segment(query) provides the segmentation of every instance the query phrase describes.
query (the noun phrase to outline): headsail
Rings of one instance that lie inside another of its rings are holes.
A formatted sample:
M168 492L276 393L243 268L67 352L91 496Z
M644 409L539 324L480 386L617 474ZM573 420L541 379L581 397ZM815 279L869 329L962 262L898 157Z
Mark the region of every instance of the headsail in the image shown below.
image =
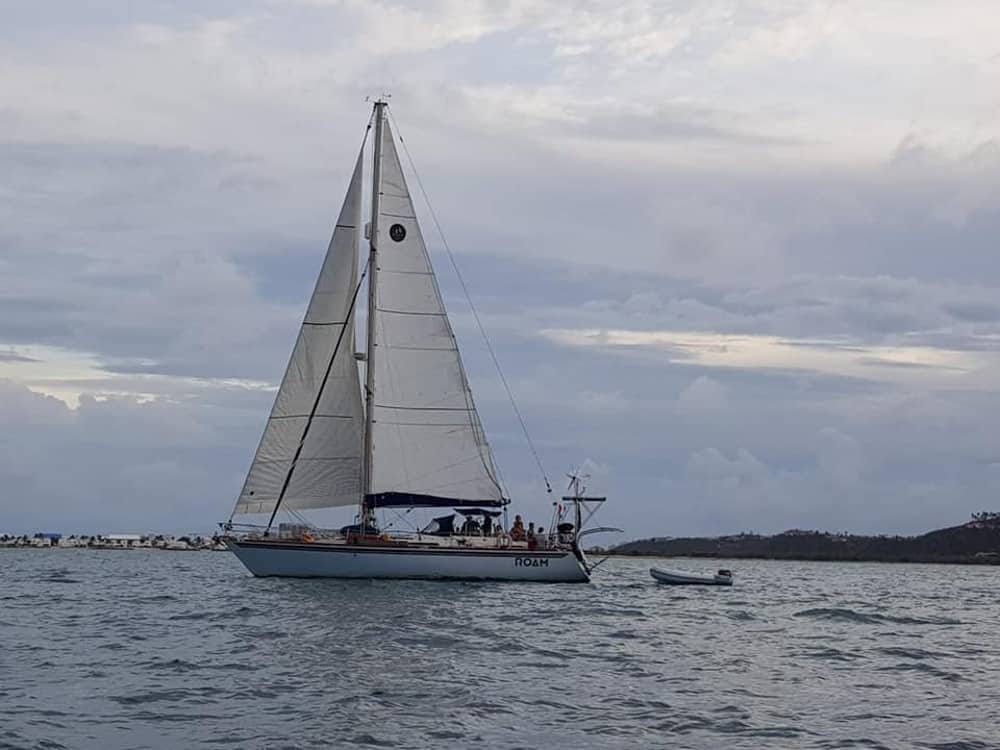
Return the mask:
M357 504L361 495L361 439L363 424L360 386L354 352L354 320L350 309L358 281L358 234L361 221L362 158L360 154L304 321L234 513L272 513L284 488L282 508L294 509L331 507Z
M375 330L374 376L373 473L369 507L461 504L496 505L505 502L492 458L475 406L453 333L440 294L405 181L389 123L384 122L381 147L381 193L377 225L378 275Z

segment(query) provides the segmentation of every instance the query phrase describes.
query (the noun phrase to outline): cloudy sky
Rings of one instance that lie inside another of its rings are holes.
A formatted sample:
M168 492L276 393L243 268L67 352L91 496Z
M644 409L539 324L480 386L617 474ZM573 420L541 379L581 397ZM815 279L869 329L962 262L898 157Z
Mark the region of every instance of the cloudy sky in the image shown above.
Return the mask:
M188 1L0 2L0 531L203 530L228 516L251 458L329 236L368 116L365 96L391 90L393 111L555 485L571 465L586 465L594 488L612 497L601 520L624 527L629 536L810 528L907 533L959 522L1000 502L1000 16L994 0L570 2ZM424 226L490 438L519 511L545 516L544 490L430 221Z

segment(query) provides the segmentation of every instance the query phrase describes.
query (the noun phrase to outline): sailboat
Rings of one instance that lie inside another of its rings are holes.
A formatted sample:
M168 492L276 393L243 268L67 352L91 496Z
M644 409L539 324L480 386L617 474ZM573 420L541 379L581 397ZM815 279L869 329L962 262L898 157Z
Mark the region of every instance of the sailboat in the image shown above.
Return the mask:
M375 102L365 139L374 129L370 221L362 224L363 142L319 277L258 447L233 513L223 526L225 543L254 576L451 579L564 582L588 582L589 566L579 542L583 498L567 497L557 507L552 530L541 539L526 539L523 528L505 529L506 498L477 410L414 209L388 117L385 97ZM273 524L278 512L357 506L355 523L332 531L301 524ZM415 508L452 510L424 527L406 532L380 530L377 513L391 508L403 513ZM356 352L355 334L362 287L367 286L366 343L363 352ZM236 523L235 518L247 514L269 514L267 526ZM360 264L362 237L367 240L367 262ZM466 520L456 529L456 512Z

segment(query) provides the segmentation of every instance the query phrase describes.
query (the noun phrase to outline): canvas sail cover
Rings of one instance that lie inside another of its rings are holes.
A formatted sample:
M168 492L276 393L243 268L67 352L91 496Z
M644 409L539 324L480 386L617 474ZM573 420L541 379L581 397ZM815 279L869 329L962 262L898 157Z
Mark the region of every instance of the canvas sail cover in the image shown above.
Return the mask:
M381 507L396 505L496 505L504 502L491 454L474 404L453 332L446 314L400 164L389 123L385 121L382 134L381 193L377 228L378 272L375 326L373 460L370 506Z
M354 316L349 314L358 279L358 233L361 221L362 160L360 154L311 300L257 451L236 506L236 513L272 513L287 479L281 508L296 509L332 507L357 504L361 496L361 463L363 420L360 386L354 352Z

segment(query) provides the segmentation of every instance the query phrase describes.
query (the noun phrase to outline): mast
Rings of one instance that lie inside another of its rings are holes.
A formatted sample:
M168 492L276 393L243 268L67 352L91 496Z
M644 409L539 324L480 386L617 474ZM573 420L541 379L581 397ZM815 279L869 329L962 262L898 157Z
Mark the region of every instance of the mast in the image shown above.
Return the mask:
M364 446L363 453L363 492L361 500L362 511L361 525L365 524L366 496L372 493L373 483L373 434L375 391L375 370L374 366L377 298L377 280L378 262L377 251L379 238L378 227L378 219L380 207L381 183L382 139L384 111L387 103L382 96L374 104L375 130L373 164L373 181L369 243L367 336L366 355L365 412Z

